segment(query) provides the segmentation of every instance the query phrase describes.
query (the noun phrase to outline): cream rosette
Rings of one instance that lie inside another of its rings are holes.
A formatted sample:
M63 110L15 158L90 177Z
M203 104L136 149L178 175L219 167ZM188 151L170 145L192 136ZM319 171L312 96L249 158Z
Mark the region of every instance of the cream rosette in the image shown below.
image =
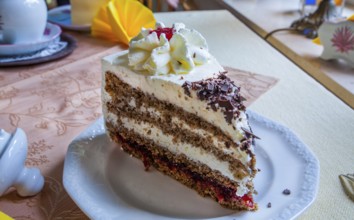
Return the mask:
M210 59L210 55L208 51L208 46L204 37L198 32L192 29L187 29L183 23L175 23L171 29L167 28L161 23L157 23L156 30L146 29L143 28L139 35L132 39L129 45L129 65L133 67L134 70L141 71L146 71L152 74L156 74L160 75L173 73L178 74L186 74L192 71L194 67L206 63ZM166 33L165 30L170 30L171 33Z

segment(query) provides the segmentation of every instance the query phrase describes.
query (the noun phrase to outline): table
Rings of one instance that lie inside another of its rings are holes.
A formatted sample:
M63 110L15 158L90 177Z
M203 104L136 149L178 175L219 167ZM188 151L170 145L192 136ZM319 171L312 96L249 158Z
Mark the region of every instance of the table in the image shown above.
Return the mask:
M71 33L77 40L77 48L70 56L56 61L38 65L12 68L0 68L0 127L11 133L17 127L22 127L28 136L29 150L26 165L39 167L45 177L45 186L40 195L27 199L23 199L17 196L15 192L10 193L0 199L0 210L16 219L55 219L59 218L88 219L69 197L62 185L62 179L64 159L68 145L71 140L101 115L100 92L100 58L116 51L120 51L126 47L92 38L87 34Z
M354 213L353 203L347 198L342 189L338 178L339 174L353 172L354 111L352 109L247 27L226 10L210 11L159 13L155 15L157 19L169 25L177 21L183 22L201 32L207 39L211 53L224 65L272 77L278 79L277 84L253 103L249 108L292 129L311 149L320 161L321 170L319 190L316 200L299 219L346 219ZM13 191L0 199L0 210L19 219L53 219L57 218L78 219L87 218L67 196L61 182L64 156L71 140L101 115L100 100L100 58L108 54L125 49L123 45L116 45L95 39L83 34L73 33L78 39L78 49L71 55L62 60L37 66L8 69L0 69L0 126L9 131L20 125L27 132L30 148L38 150L29 152L28 165L40 167L46 178L45 192L30 199L20 199Z
M346 103L354 109L354 68L337 61L324 61L319 58L322 52L323 47L315 44L310 40L301 35L286 31L282 31L272 35L266 40L300 67ZM219 3L228 9L248 26L263 38L272 31L281 28L286 28L290 27L291 23L301 17L299 8L300 0L272 0L258 1L236 0L218 0ZM347 17L354 14L354 5L347 4L342 14Z

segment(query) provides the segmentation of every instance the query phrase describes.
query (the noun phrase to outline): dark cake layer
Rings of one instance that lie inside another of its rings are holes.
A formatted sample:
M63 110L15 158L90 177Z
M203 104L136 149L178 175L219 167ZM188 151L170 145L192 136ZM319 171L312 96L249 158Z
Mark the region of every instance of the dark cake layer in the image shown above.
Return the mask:
M225 136L220 129L196 116L190 113L184 111L180 108L165 102L158 100L154 97L145 94L139 90L131 87L122 81L112 73L106 73L106 91L111 95L112 99L107 105L108 111L111 112L119 118L128 118L140 121L144 121L162 130L165 134L175 136L175 141L177 142L188 143L194 146L198 146L211 153L221 160L229 161L231 165L230 169L235 171L235 178L242 178L247 175L253 176L256 172L254 155L249 150L252 139L250 138L245 138L240 145L238 145L232 141L230 137ZM192 129L202 129L207 131L224 143L227 148L239 148L245 150L252 158L249 165L250 170L245 167L242 163L230 155L226 155L219 149L214 146L212 142L211 136L206 137L202 137L189 130L183 129L179 126L171 122L171 115L186 123ZM152 107L162 113L158 118L148 112L143 112L139 111L141 106L147 107ZM134 98L135 107L130 106L129 103Z
M149 131L147 127L146 131L146 135L141 135L131 129L125 128L122 120L129 119L135 124L148 125L162 131L162 135L173 137L173 142L187 144L203 149L204 153L212 154L220 160L229 162L229 167L231 171L237 179L242 179L247 176L253 177L257 171L255 168L255 156L250 150L253 138L252 136L247 135L242 139L240 143L236 143L229 137L223 133L221 129L195 115L185 111L181 108L166 102L157 99L153 95L147 95L140 90L132 87L122 81L112 73L107 72L105 76L106 80L105 90L110 94L111 99L108 103L104 103L108 112L116 116L117 121L111 122L112 118L106 121L106 125L108 132L113 140L117 143L128 153L142 160L146 168L152 166L196 191L203 196L209 196L215 200L223 206L233 209L244 210L256 210L257 206L253 202L252 194L254 193L252 181L248 182L247 186L249 193L241 197L236 195L238 183L221 174L219 171L213 170L206 165L201 163L192 161L183 154L176 155L149 138ZM236 158L231 155L224 154L222 149L215 146L212 139L215 138L227 148L236 149L240 149L249 155L251 159L247 167ZM140 111L141 107L152 108L161 114L158 116L148 111ZM173 117L188 125L190 129L184 128L177 123L173 122ZM211 134L204 136L192 131L195 129L201 129ZM181 93L181 97L190 98Z
M141 137L133 132L123 128L118 128L107 122L107 128L112 139L122 147L122 149L135 157L143 161L145 168L147 169L151 166L191 188L197 191L201 195L205 197L210 197L216 201L221 205L225 207L237 210L256 210L257 207L253 200L252 194L253 188L251 181L249 184L250 192L242 197L236 196L237 184L224 177L220 173L213 171L208 167L202 164L190 161L183 155L175 155L148 139Z

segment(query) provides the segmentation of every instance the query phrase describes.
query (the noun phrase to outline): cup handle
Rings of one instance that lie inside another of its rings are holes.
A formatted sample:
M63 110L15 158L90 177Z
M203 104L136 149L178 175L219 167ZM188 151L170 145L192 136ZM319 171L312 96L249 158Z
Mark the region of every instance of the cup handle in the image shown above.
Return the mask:
M3 31L1 25L0 28L0 43L2 43L4 41L3 36Z
M4 22L2 18L3 18L3 14L1 12L0 17L0 42L4 41L3 40L3 34Z
M1 18L2 18L1 13L0 16L0 43L3 43L4 41L4 30L3 27L4 29L4 24Z

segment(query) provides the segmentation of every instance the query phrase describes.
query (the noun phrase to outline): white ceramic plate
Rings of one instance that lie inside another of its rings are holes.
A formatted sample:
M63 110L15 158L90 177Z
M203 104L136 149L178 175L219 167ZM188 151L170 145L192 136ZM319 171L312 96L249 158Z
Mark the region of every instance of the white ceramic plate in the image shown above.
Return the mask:
M60 40L61 28L57 25L49 23L47 23L44 33L41 39L37 42L30 43L24 44L0 44L0 56L14 56L27 54L35 52L45 48L46 47L54 42L58 41Z
M82 210L92 219L198 219L207 219L211 218L224 219L291 219L297 216L307 208L314 200L317 193L319 177L319 165L318 161L311 151L287 128L263 117L253 112L249 112L250 122L254 132L262 140L257 140L255 150L257 158L257 165L261 170L255 179L255 187L259 194L254 197L259 206L259 210L255 212L237 212L223 208L210 199L201 197L194 191L153 169L148 172L144 171L144 167L141 161L131 157L122 151L106 137L102 117L81 134L70 144L65 160L63 181L65 189ZM282 193L284 189L291 189L291 194L286 196ZM273 205L270 209L266 207L269 202Z
M70 30L78 31L83 32L89 32L91 27L89 26L91 25L76 25L72 24L71 15L71 5L64 5L52 9L48 11L48 21L49 21L58 25L65 29Z

